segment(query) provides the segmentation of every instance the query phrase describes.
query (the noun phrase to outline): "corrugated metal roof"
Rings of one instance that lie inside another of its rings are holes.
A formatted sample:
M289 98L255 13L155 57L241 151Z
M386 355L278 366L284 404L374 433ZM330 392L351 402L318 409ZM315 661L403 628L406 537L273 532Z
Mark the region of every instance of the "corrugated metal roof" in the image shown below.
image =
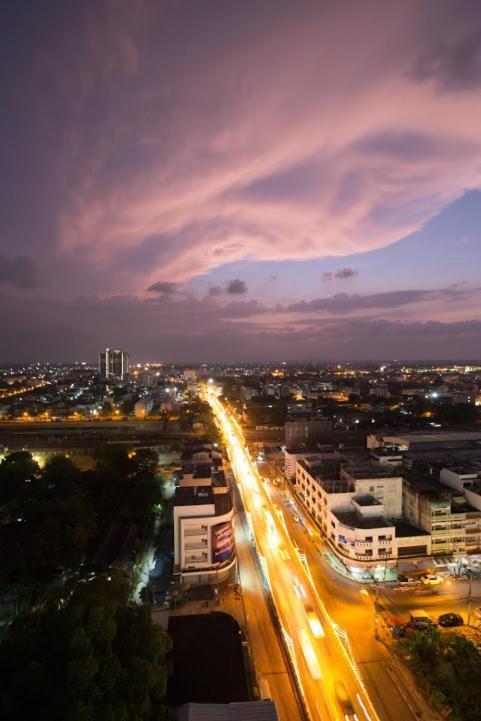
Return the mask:
M245 702L238 702L227 704L203 704L191 703L183 705L177 709L177 717L179 721L279 721L279 719L274 701L266 700L265 701Z

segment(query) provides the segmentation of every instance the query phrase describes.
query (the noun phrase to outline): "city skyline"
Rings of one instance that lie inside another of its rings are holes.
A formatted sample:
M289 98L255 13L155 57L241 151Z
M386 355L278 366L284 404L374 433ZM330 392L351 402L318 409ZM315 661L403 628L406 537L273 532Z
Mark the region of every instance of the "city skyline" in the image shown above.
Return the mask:
M480 266L481 262L480 141L477 119L481 108L481 12L474 2L404 3L401 8L374 2L340 8L329 4L265 2L255 4L205 2L196 9L189 3L105 3L101 11L89 4L50 2L47 12L33 4L6 8L2 78L5 95L1 126L8 141L0 152L5 181L0 191L0 362L94 360L99 349L110 345L127 349L134 358L189 362L268 359L334 361L475 359L481 356Z

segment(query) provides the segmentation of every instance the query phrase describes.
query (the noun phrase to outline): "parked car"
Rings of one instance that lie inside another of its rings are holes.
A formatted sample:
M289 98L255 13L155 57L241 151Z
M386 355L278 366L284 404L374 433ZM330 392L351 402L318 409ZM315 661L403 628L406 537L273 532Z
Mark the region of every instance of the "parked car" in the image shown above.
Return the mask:
M430 616L422 609L417 609L410 612L410 622L408 625L417 630L423 630L433 626L434 622Z
M461 626L465 623L461 615L457 613L449 612L451 613L446 613L439 616L438 621L439 625L443 627L454 627Z
M418 583L418 579L414 577L401 574L399 574L397 579L398 583L402 585L414 585Z
M441 576L434 574L426 574L422 576L421 575L420 581L425 585L433 585L431 586L438 585L442 583L443 583L443 578Z

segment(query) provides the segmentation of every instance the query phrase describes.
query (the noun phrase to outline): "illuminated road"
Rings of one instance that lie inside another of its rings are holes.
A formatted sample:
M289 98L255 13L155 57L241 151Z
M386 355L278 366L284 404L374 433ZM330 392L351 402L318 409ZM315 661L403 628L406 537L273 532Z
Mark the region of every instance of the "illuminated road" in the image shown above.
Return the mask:
M207 397L222 431L234 474L251 522L251 528L280 621L309 717L314 721L355 721L380 721L354 663L349 643L344 632L331 618L319 595L303 552L294 545L288 532L282 508L270 499L270 487L261 480L245 448L242 434L234 419L228 415L214 394L209 393Z

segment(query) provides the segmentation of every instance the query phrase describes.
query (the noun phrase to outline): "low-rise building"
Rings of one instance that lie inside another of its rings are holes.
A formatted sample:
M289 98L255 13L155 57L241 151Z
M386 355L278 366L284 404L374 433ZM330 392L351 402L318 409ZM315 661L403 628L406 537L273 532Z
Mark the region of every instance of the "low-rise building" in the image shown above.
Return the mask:
M465 496L459 492L454 492L436 478L414 472L408 473L403 486L403 501L404 513L408 521L426 530L431 536L432 555L462 554L475 550L480 547L481 535L481 511L470 505Z
M134 409L134 413L137 418L143 418L149 414L152 410L154 406L154 401L150 398L140 398L135 404Z
M321 462L311 463L307 460L300 460L296 466L296 491L304 505L327 539L341 554L354 560L366 562L395 559L399 557L426 555L431 552L430 535L424 529L409 525L402 517L402 477L376 465L361 465L341 469L340 478L334 479L323 475Z
M215 493L211 486L181 486L176 489L174 501L174 572L180 575L182 581L201 584L222 582L228 578L235 564L235 547L234 532L232 524L233 514L232 498L230 493Z
M182 455L182 468L178 475L178 487L175 492L174 503L174 572L178 574L182 581L201 584L218 583L227 579L235 565L235 546L232 522L233 516L233 506L231 493L224 474L221 454L209 443L196 443L186 446Z
M332 423L328 418L307 417L288 420L285 424L285 445L289 448L302 447L311 448L316 444L322 440L323 435L332 428Z

